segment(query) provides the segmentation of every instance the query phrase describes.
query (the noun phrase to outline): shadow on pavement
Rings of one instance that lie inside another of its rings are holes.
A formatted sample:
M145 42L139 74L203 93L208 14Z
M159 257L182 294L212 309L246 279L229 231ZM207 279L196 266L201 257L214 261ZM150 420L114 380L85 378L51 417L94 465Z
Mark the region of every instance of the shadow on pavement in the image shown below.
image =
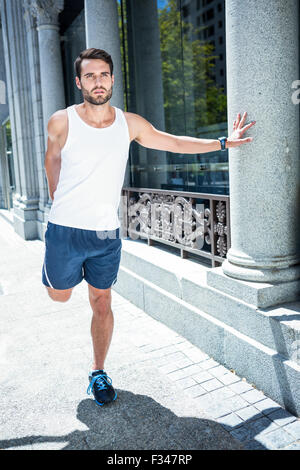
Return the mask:
M32 450L46 449L73 450L105 449L110 450L208 450L236 450L243 449L243 445L228 433L235 428L228 426L227 431L218 423L208 419L189 417L178 417L172 411L158 403L150 397L123 390L118 390L118 397L116 401L108 405L101 407L96 404L93 399L82 400L77 407L77 419L86 426L88 430L76 430L70 434L49 436L45 435L27 436L22 438L0 441L0 449L12 449L33 446ZM253 440L258 431L253 422L249 424L255 426L247 436L248 439ZM263 445L255 442L255 448L266 449ZM182 400L186 399L183 393ZM236 428L236 432L242 429Z

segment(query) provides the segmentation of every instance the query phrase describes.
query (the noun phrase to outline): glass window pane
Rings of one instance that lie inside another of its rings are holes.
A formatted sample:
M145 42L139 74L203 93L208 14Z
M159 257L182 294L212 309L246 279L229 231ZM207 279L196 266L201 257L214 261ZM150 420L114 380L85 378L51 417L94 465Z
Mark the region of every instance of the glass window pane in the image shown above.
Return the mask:
M123 72L126 79L126 101L129 111L142 115L158 129L175 135L214 139L222 135L228 135L227 123L226 73L225 28L225 0L208 0L201 2L194 0L158 0L154 2L139 0L123 0L123 13L122 17L123 31L121 35L125 57ZM221 194L229 194L228 167L228 152L214 152L195 154L180 154L147 149L134 142L131 146L131 187L177 190Z

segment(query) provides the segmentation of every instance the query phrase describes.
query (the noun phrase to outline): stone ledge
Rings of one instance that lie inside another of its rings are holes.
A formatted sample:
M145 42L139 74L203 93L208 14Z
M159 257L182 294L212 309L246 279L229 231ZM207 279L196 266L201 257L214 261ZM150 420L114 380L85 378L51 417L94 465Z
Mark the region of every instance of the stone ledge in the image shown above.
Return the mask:
M135 282L139 283L146 280L207 313L244 334L275 350L288 359L295 358L296 363L300 363L300 302L287 303L266 309L258 308L244 300L239 299L221 290L220 286L214 287L207 285L206 278L219 268L210 268L188 259L184 259L155 247L149 247L145 243L127 240L123 240L121 266L135 274L142 281L134 281L130 274L123 281L127 284L126 291L129 299L135 303L141 289ZM138 298L139 307L144 308L142 299Z
M207 272L207 285L214 288L227 293L232 296L258 307L264 308L278 305L286 301L287 297L291 301L300 300L300 280L280 283L269 283L253 282L235 279L228 276L223 272L222 267L218 267Z

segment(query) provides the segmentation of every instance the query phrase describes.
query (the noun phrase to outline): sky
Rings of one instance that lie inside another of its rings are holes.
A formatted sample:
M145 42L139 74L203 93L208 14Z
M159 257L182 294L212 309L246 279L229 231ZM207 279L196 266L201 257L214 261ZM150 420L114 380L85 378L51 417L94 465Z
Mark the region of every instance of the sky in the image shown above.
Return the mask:
M157 4L159 9L164 7L168 2L168 0L157 0Z

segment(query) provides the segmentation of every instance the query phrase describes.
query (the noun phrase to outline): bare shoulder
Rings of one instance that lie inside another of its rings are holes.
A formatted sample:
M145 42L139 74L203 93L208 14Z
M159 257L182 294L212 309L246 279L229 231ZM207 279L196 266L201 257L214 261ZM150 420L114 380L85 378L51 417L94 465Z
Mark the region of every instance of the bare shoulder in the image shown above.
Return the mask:
M147 122L146 119L139 115L135 113L129 112L124 112L124 114L127 120L127 122L129 122L132 124L137 124L145 122Z
M68 127L68 120L67 109L61 109L52 114L48 122L48 133L50 138L52 137L56 137L56 138L66 132Z
M146 119L139 115L135 113L129 112L124 112L125 117L127 121L128 126L130 135L130 140L136 140L140 133L142 129L146 127L151 125Z

